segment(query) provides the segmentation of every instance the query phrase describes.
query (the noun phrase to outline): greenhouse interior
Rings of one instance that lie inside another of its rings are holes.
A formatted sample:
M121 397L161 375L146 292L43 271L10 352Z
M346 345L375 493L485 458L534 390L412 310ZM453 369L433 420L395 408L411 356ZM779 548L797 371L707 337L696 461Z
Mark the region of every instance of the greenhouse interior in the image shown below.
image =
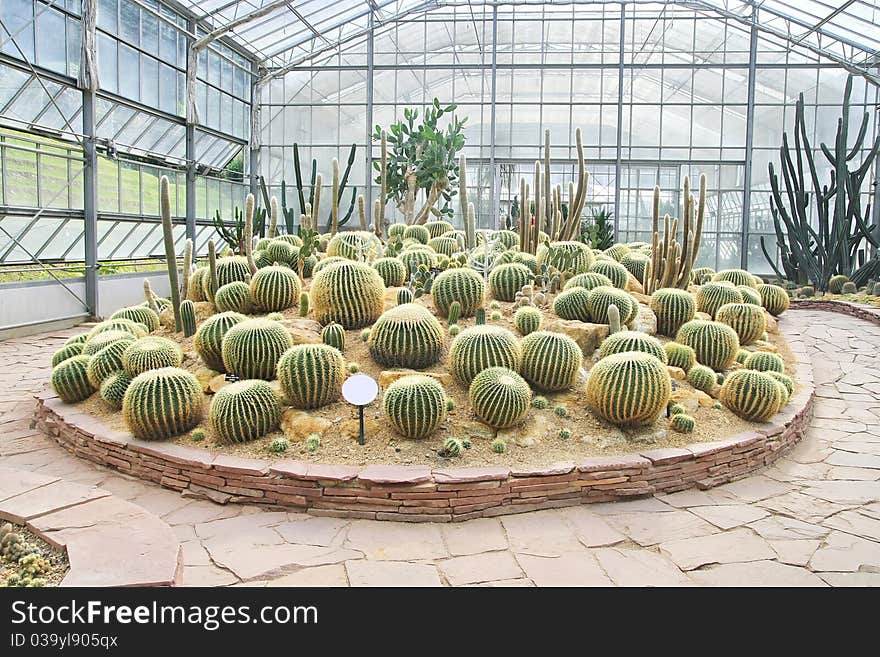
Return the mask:
M0 395L0 468L12 483L0 486L0 586L400 586L518 585L529 586L880 586L880 388L880 0L1 0L0 5L0 361L10 375ZM118 522L134 523L118 550L145 565L133 569L90 547ZM71 508L97 519L85 536L56 529L75 526Z

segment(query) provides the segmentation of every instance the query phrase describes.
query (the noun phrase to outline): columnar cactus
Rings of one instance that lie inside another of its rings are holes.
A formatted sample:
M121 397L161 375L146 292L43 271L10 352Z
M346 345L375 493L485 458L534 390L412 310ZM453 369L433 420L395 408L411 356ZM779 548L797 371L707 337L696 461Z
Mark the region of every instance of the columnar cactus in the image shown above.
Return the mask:
M758 286L758 292L761 298L761 303L765 309L776 317L789 308L790 304L790 300L786 291L781 287L774 285L765 284Z
M399 287L403 285L407 276L407 270L403 263L396 257L384 257L376 260L372 265L382 278L386 287Z
M580 348L574 340L566 335L544 331L538 331L525 336L521 343L522 354L520 372L529 383L543 391L561 391L573 385L584 361Z
M170 189L168 177L163 175L160 179L159 200L161 221L166 262L171 292L172 305L175 321L175 331L181 331L181 321L179 312L180 298L180 292L178 279L177 258L175 251L173 228L173 220L171 214Z
M467 386L479 372L490 367L505 367L518 372L520 365L521 351L519 343L513 333L501 327L489 325L476 325L462 331L452 342L449 354L449 368L454 377Z
M50 376L50 383L53 389L64 402L71 403L82 401L95 392L95 388L90 381L87 372L90 357L86 355L77 355L64 360L53 369Z
M556 315L565 320L577 320L583 322L588 322L592 319L589 304L591 292L582 287L573 287L563 291L556 296L553 302L553 310Z
M123 369L123 354L129 346L136 341L133 339L116 341L105 347L92 356L88 364L87 371L87 376L93 388L99 389L106 378L111 374Z
M64 346L53 354L51 361L51 367L55 367L60 363L69 358L82 354L83 346L81 342Z
M459 301L453 301L449 306L447 317L448 323L451 325L456 325L461 315L461 305Z
M228 330L233 326L248 319L245 315L234 312L226 312L211 316L201 324L196 333L193 345L194 349L209 368L218 371L225 371L222 355L222 340Z
M743 299L743 303L759 306L763 306L762 298L757 289L749 286L737 286L737 290L741 293ZM786 293L786 299L789 297Z
M564 291L576 287L580 287L587 290L591 290L597 287L602 286L614 287L612 282L606 275L596 272L583 272L572 277L564 284Z
M293 346L292 336L283 325L275 321L264 319L250 319L235 324L227 330L222 340L222 359L227 371L236 374L243 379L258 379L271 380L275 377L276 367L283 353Z
M431 237L429 229L422 225L410 225L405 228L402 234L404 239L415 239L423 244L427 244Z
M681 368L686 374L696 362L696 354L692 347L675 342L669 342L664 345L664 350L667 356L667 362L669 366Z
M345 331L340 324L332 323L324 327L321 332L322 343L338 349L340 352L344 352L345 342Z
M476 272L469 268L453 268L440 273L436 277L431 288L432 297L437 312L442 316L447 316L452 302L456 301L460 304L461 316L466 317L472 316L484 303L486 291L484 279Z
M146 371L133 378L126 391L123 400L122 412L129 430L137 437L144 440L158 440L171 437L188 431L198 424L202 417L203 395L201 385L196 377L188 371L175 367L167 367L159 369Z
M696 295L697 311L709 314L714 320L717 310L722 306L731 303L741 303L743 302L741 293L731 283L711 282L701 285L697 292Z
M600 286L590 290L589 307L591 320L595 323L603 324L608 322L608 307L613 304L618 308L622 324L627 324L637 317L638 309L638 304L634 297L624 291L617 288L605 286Z
M333 264L323 269L314 276L310 292L312 304L316 320L323 324L334 321L340 324L346 329L362 328L371 324L380 316L384 309L385 286L379 273L368 265L351 261L346 261Z
M590 272L602 274L611 280L613 286L619 289L625 289L629 278L629 274L626 268L621 264L613 260L598 260L593 263L589 269Z
M262 437L277 427L281 416L281 404L277 393L268 382L260 380L244 380L222 387L214 396L210 404L209 417L212 426L221 439L228 443L243 443Z
M743 364L745 368L762 372L773 372L784 373L785 366L783 358L778 354L769 352L757 351L749 355Z
M122 408L124 396L132 379L125 372L120 370L112 373L105 378L100 388L100 394L101 398L117 410Z
M412 439L420 439L432 433L445 419L447 404L446 393L441 383L435 379L424 375L408 375L400 378L390 384L384 393L383 410L394 428L405 437Z
M527 266L514 263L508 263L495 266L490 273L488 279L490 290L494 298L503 301L514 301L516 293L533 280L534 276Z
M665 364L667 364L667 355L659 340L645 333L634 331L621 331L608 336L602 343L599 352L599 358L602 359L614 354L628 352L640 352L652 355Z
M209 258L208 272L203 279L203 292L207 300L213 303L215 294L219 286L217 272L217 262L215 245L213 240L208 240L208 260Z
M716 320L730 326L736 331L741 346L750 345L759 340L766 329L766 319L763 307L745 303L731 303L720 307L716 313Z
M235 281L244 282L251 276L247 258L243 256L226 256L216 260L216 268L218 289L224 285Z
M767 421L781 409L785 403L788 395L783 384L777 381L768 374L748 369L733 371L726 378L720 390L719 398L728 408L738 415L751 421Z
M190 337L194 335L196 330L196 326L195 307L193 301L188 299L181 302L180 311L182 325L184 337Z
M711 393L717 384L717 377L713 369L703 365L695 364L687 371L687 380L690 385L696 389L711 395Z
M251 312L253 308L253 303L250 285L242 281L233 281L220 287L215 294L215 306L219 312L234 312L246 314Z
M299 305L299 317L305 317L308 315L310 307L310 298L308 292L301 292L300 296Z
M697 308L696 300L688 291L676 288L662 288L657 290L651 295L650 308L655 313L657 320L657 332L662 335L670 337L675 336L682 325L693 319Z
M610 423L621 426L641 426L653 423L667 407L671 391L671 378L663 362L650 354L635 352L625 352L611 355L598 361L590 371L587 383L586 398L587 405L601 418Z
M337 399L346 375L345 360L339 350L326 344L301 344L291 348L283 354L277 365L277 376L285 396L293 407L303 409L312 409L331 403Z
M489 426L496 428L504 428L513 426L523 420L529 409L531 401L531 390L527 382L518 374L512 370L502 367L492 367L482 371L474 377L469 389L469 400L476 416Z
M250 287L250 296L257 307L267 312L280 311L293 307L297 304L302 290L299 278L291 269L281 266L269 266L258 270L251 280Z
M714 282L726 281L731 283L735 286L742 286L755 287L755 278L752 274L745 270L739 269L722 270L713 275L711 280Z
M115 312L111 315L110 319L120 319L118 318L128 319L136 323L144 324L150 332L157 330L160 323L158 314L146 306L133 306L120 309Z
M444 334L441 324L426 308L418 304L410 303L394 307L381 315L372 328L368 341L369 350L372 357L377 363L387 367L396 366L417 369L429 367L439 361L444 349Z
M132 379L145 371L169 367L178 367L182 364L183 354L181 348L175 341L166 338L155 336L148 336L129 344L122 354L122 364L124 370Z
M532 306L521 306L515 313L513 317L514 324L518 332L524 336L539 330L543 322L543 313L538 309Z
M717 371L728 369L735 359L740 347L739 341L736 331L728 325L717 322L701 320L693 320L682 325L677 334L675 341L693 347L698 362Z

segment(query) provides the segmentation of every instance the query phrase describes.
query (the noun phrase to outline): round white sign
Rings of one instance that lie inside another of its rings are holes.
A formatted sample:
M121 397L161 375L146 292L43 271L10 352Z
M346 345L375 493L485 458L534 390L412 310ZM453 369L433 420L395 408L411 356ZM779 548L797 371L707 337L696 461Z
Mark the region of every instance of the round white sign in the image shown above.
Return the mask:
M365 406L372 402L378 395L379 387L375 379L365 374L356 374L346 379L342 386L342 394L345 400L349 403L358 406Z

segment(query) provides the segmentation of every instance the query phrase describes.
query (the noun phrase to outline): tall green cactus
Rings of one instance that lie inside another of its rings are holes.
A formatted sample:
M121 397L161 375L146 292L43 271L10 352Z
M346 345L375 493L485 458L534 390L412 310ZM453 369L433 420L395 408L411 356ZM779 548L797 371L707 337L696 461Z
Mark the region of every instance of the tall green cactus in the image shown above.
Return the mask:
M175 367L165 368L147 371L133 378L124 395L122 410L126 423L132 433L137 437L144 440L158 440L171 437L185 432L197 425L202 416L202 405L203 395L201 385L196 377L188 371Z
M587 383L586 403L599 417L613 424L623 426L641 426L654 422L666 408L671 394L671 378L663 362L648 353L624 352L614 354L600 360L590 371Z
M515 425L524 419L531 405L531 390L527 382L515 371L502 367L492 367L482 371L475 376L469 388L469 400L476 416L492 428L507 428Z
M208 275L204 278L203 289L206 299L214 304L215 297L214 296L219 287L216 263L216 248L213 240L208 240L208 254L209 262Z
M277 364L277 377L287 400L296 408L307 409L317 408L331 403L337 399L346 375L345 360L339 350L326 344L301 344L291 348L284 353Z
M167 176L163 175L160 180L160 210L162 225L164 246L170 286L172 306L175 322L175 331L179 333L182 329L180 311L180 291L178 277L177 262L174 244L173 225L172 220L169 182Z
M193 257L193 241L188 238L185 241L184 258L182 272L182 279L180 285L180 295L182 300L188 299L189 287L189 282L192 271Z
M190 337L194 335L196 330L196 326L195 307L193 301L187 299L181 303L181 317L184 337Z

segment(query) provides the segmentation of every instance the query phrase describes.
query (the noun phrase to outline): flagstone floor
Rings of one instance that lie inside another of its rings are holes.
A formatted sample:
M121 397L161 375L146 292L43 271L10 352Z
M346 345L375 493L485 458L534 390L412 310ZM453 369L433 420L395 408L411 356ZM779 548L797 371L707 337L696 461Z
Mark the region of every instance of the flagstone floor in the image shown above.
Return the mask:
M804 440L783 458L757 475L706 491L693 490L624 502L590 505L453 524L415 524L337 519L196 500L79 460L29 426L34 404L31 395L46 386L50 356L75 329L0 342L0 465L59 477L64 481L97 486L164 519L183 543L185 585L301 586L430 585L542 586L567 585L701 585L880 586L880 327L865 321L823 311L798 310L783 314L779 326L791 342L804 342L812 360L818 397L813 422Z

